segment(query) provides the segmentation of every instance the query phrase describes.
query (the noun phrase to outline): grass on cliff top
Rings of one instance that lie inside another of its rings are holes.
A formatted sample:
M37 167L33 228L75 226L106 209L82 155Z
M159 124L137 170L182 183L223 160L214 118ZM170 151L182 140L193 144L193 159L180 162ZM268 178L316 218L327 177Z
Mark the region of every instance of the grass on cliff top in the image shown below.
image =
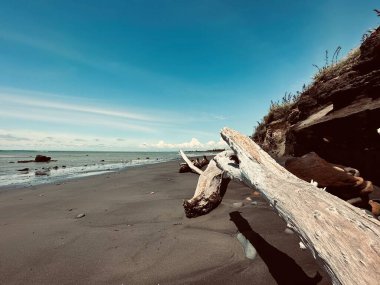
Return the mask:
M313 76L313 82L309 85L312 86L316 82L330 80L339 76L349 69L351 69L353 65L357 62L360 56L360 48L358 47L350 51L345 57L338 61L337 58L339 54L340 48L339 46L334 53L333 58L329 64L328 62L328 51L326 51L326 55L325 64L321 69L317 65L313 65L318 68L318 72Z
M319 69L313 77L313 81L308 86L304 85L301 92L297 91L296 94L286 93L285 94L281 101L271 102L269 109L268 114L262 118L255 128L254 133L251 137L254 141L260 143L264 141L266 132L270 123L282 119L287 119L293 108L293 107L303 93L320 81L327 81L339 76L348 70L357 62L360 56L360 48L356 48L352 50L343 58L339 60L337 59L340 51L340 46L335 51L331 60L328 59L328 50L325 54L325 65L321 68L316 65L313 65Z

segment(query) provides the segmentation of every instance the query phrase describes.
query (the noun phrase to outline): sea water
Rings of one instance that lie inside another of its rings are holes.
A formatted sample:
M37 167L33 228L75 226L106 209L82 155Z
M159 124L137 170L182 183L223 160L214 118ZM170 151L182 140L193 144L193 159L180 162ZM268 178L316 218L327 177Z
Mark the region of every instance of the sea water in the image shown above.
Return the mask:
M69 179L118 171L140 165L144 165L157 163L180 159L178 152L100 152L78 151L19 151L10 151L0 150L0 188L18 187L48 183L54 183ZM37 154L49 156L53 161L46 163L38 162L18 163L18 161L27 160L33 160ZM39 176L34 174L37 171L45 171L49 175ZM23 172L18 170L28 168L30 170Z

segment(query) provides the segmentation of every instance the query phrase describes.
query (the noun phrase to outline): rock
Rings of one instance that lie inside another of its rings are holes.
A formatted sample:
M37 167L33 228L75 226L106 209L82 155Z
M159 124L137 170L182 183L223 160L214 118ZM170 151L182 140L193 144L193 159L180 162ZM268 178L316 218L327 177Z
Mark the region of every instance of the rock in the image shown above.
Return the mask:
M64 166L63 164L62 168L66 168L65 164Z
M101 160L101 162L104 162L106 160Z
M237 236L238 241L239 241L242 246L246 257L249 259L253 260L257 256L257 252L253 245L250 243L242 233L238 233Z
M51 157L46 156L42 155L36 155L35 159L33 160L36 162L47 162L51 161Z
M11 162L7 162L10 163L16 163L12 161L9 161Z
M252 201L252 198L248 197L246 197L245 200L250 201Z
M299 244L301 250L306 250L307 249L303 242L300 241Z
M232 207L237 208L243 207L244 203L243 205L243 202L236 202L232 204Z
M284 232L284 233L289 234L294 234L293 230L289 229L291 228L286 228Z
M151 158L147 157L146 157L147 160Z
M81 213L76 216L77 219L85 217L85 213Z
M17 161L17 163L25 163L36 162L33 160L19 160L21 161Z
M256 191L255 191L251 194L255 197L260 197L261 196L260 192Z
M58 170L59 167L58 166L54 166L53 168L54 170Z
M21 169L17 170L17 171L24 172L28 172L29 170L29 168L25 168Z
M258 202L257 201L253 201L252 200L251 205L258 205Z

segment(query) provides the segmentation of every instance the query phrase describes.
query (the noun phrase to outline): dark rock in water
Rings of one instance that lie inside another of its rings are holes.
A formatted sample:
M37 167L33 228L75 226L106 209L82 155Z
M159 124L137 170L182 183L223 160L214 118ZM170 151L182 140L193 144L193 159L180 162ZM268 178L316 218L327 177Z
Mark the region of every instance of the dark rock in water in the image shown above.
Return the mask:
M59 167L57 166L55 166L51 169L58 170Z
M146 157L146 159L151 159L148 157Z
M38 162L47 162L51 161L51 157L46 156L42 155L36 155L35 160L33 161Z
M64 166L63 164L62 168L66 168L65 164Z
M16 163L12 161L9 161L11 162L7 162L10 163Z
M104 162L106 160L101 160L101 162Z
M17 163L25 163L36 162L33 160L19 160L21 161L17 161Z
M29 168L25 168L17 170L18 171L29 171Z
M46 176L50 174L49 171L40 170L36 170L38 171L35 171L35 175L38 176Z

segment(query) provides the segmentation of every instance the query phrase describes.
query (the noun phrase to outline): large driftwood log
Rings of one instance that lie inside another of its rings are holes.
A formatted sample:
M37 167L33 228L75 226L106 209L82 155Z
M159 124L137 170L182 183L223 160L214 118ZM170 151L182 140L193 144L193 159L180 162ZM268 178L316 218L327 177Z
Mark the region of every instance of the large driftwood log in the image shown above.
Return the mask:
M359 209L328 193L298 178L279 165L264 151L249 138L231 129L224 128L221 133L222 138L229 144L233 152L226 151L217 155L210 163L207 169L200 176L194 197L183 203L187 217L194 217L208 213L219 205L224 193L225 179L233 178L244 182L247 186L259 190L269 203L287 223L299 236L302 241L312 252L314 257L318 259L331 277L334 284L378 284L380 277L380 222Z

